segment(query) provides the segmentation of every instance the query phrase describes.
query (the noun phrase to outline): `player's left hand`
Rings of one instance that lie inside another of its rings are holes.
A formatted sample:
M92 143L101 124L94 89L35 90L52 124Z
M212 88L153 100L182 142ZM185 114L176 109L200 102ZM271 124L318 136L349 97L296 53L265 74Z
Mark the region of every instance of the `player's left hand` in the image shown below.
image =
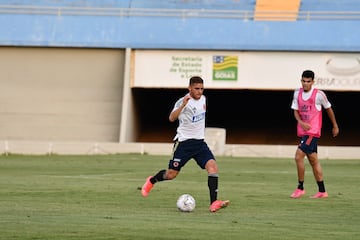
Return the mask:
M334 137L338 136L339 132L339 128L336 126L332 128L332 132L333 136Z

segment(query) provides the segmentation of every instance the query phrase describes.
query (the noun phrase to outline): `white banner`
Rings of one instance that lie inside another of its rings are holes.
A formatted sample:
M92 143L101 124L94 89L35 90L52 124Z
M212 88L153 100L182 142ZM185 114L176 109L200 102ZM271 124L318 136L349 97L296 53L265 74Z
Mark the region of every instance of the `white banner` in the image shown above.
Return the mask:
M184 51L162 50L135 50L134 55L134 69L132 79L132 87L159 88L182 88L187 87L189 78L194 75L198 75L203 77L205 81L205 87L209 89L260 89L283 90L291 90L301 86L300 81L302 71L309 69L315 71L315 86L321 89L327 90L360 91L360 53L330 53L300 52L252 52L208 51Z

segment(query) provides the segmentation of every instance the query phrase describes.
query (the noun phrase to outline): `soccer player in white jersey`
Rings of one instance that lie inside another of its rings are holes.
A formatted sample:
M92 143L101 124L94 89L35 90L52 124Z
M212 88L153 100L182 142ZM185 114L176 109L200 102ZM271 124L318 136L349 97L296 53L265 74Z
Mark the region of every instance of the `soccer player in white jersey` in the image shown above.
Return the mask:
M289 196L292 198L299 198L305 194L304 183L305 170L304 159L306 156L312 168L314 176L318 186L318 192L310 198L324 198L328 197L328 193L326 191L323 179L323 174L317 152L318 140L321 136L322 118L322 107L326 110L328 116L332 124L332 134L334 138L339 134L339 130L335 116L330 103L327 98L324 92L316 88L313 88L315 73L310 70L303 71L301 79L302 87L294 91L293 99L291 107L294 112L294 116L297 121L297 135L300 139L300 144L299 144L295 154L295 160L297 168L298 181L298 185L294 192Z
M229 200L222 201L217 199L218 187L218 167L214 156L207 144L204 140L205 136L206 97L203 95L204 87L203 79L198 76L194 76L189 79L188 93L182 97L175 103L174 107L169 116L169 121L172 122L178 120L179 123L176 135L174 139L173 155L168 164L168 169L161 170L153 176L149 176L142 187L141 191L142 197L147 197L155 183L176 178L182 168L190 159L194 159L199 167L206 170L208 175L208 184L210 199L210 212L215 212L229 205Z

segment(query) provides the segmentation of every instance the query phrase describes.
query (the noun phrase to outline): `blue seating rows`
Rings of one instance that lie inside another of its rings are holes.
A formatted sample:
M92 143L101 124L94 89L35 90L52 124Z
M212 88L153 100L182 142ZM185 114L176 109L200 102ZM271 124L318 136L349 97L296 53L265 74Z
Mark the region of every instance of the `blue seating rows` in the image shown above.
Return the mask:
M323 0L319 1L309 0L302 0L300 10L304 12L328 11L358 12L353 19L314 20L306 18L295 21L284 22L270 21L254 21L250 17L227 17L226 11L233 10L253 12L256 1L252 0L84 0L78 1L54 0L0 0L0 46L47 46L125 48L160 49L237 50L266 50L289 51L333 51L360 52L360 36L359 32L360 16L360 5L357 0ZM96 10L90 14L63 14L55 9L68 8L73 7L85 9L97 8L130 9L187 9L201 13L202 10L224 10L225 15L221 17L200 17L183 15L167 17L163 16L126 15L99 15ZM9 4L17 7L30 6L53 7L55 11L48 13L11 12L1 11Z

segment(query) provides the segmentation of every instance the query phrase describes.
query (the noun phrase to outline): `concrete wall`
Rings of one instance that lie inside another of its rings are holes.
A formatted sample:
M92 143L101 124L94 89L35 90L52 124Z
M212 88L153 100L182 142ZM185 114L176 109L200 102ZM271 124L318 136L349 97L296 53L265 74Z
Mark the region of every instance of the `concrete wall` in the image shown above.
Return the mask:
M1 68L0 75L0 139L9 140L82 141L94 141L119 142L120 124L122 105L124 61L124 50L118 50L102 49L28 48L0 47L0 64Z

